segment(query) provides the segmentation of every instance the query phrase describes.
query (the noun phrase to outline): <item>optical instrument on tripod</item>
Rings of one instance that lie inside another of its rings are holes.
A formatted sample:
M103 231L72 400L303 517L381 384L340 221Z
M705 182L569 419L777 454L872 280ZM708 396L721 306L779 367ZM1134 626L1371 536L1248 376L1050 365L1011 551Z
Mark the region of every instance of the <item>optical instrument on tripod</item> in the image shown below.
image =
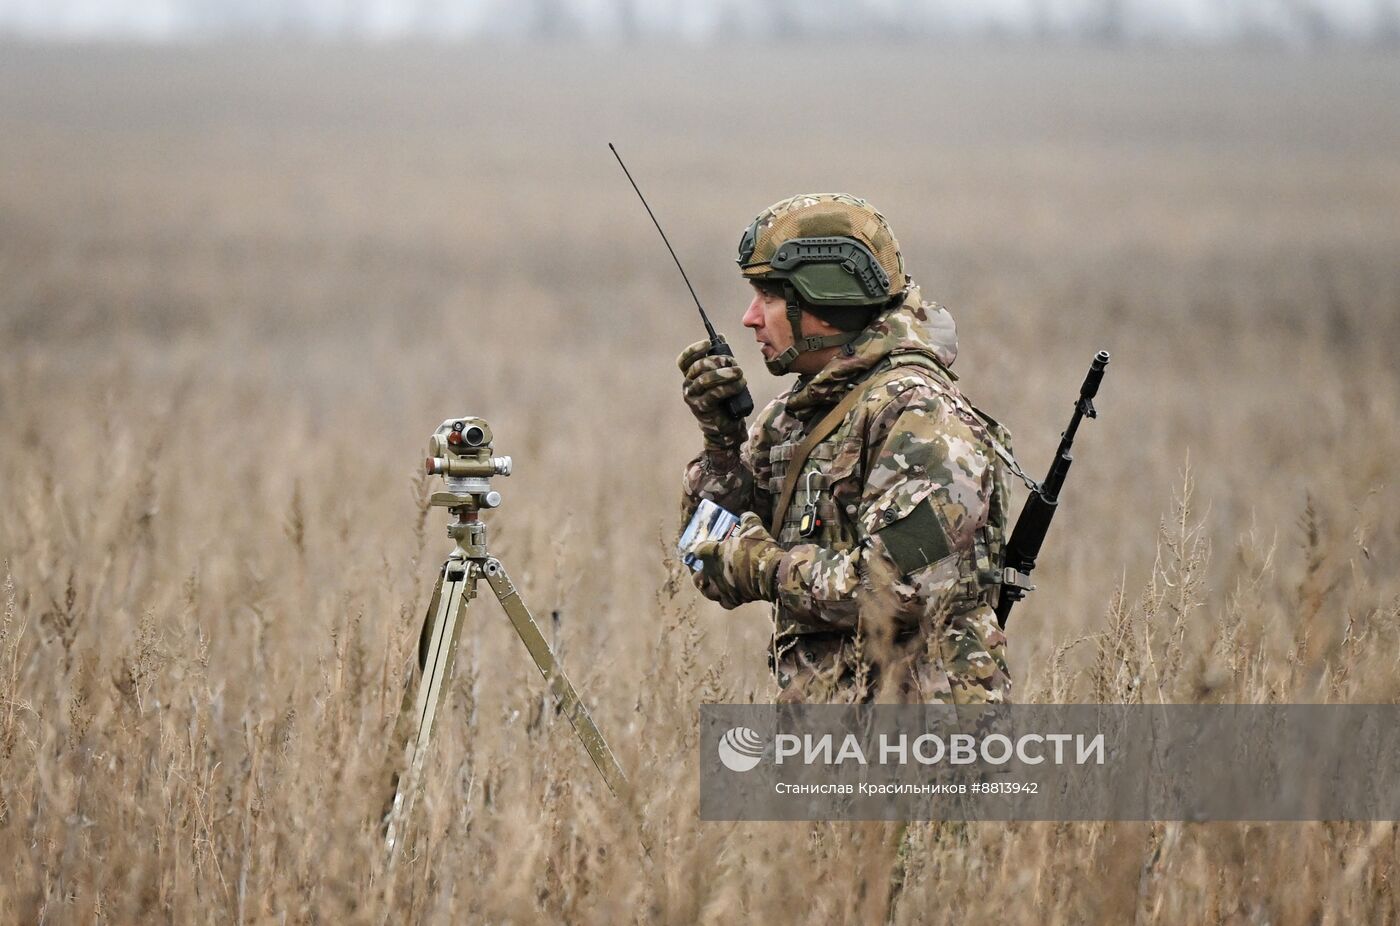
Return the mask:
M483 419L465 416L446 420L430 437L426 473L444 477L443 489L430 495L430 506L446 508L453 518L446 532L456 542L441 568L432 594L419 647L419 665L422 671L416 691L406 696L396 732L396 743L409 745L406 774L398 776L387 819L386 838L391 854L406 824L426 758L437 715L447 689L459 636L469 602L475 597L478 579L485 578L544 678L558 709L569 721L610 790L621 797L626 791L627 779L500 561L489 553L481 511L501 506L502 496L489 485L493 476L510 476L512 458L492 456L492 431Z

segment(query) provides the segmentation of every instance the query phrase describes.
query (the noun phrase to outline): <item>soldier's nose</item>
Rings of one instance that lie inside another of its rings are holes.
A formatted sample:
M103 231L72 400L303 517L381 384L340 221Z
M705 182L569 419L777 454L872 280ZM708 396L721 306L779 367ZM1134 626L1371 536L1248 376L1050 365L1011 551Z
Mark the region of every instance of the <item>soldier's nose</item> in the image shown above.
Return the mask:
M741 322L744 326L758 329L762 324L761 302L756 296L751 302L746 311Z

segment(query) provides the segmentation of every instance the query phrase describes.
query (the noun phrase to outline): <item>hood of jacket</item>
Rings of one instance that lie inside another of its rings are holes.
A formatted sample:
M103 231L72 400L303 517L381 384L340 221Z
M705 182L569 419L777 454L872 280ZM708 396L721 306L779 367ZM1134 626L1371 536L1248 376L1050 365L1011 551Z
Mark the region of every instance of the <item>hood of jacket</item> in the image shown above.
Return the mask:
M839 351L825 367L814 375L800 379L788 395L786 405L789 411L796 412L830 405L839 401L846 393L850 384L859 381L888 357L899 353L916 352L930 356L946 369L950 369L957 355L956 327L951 314L939 304L922 301L919 286L911 284L901 305L878 316L846 350Z

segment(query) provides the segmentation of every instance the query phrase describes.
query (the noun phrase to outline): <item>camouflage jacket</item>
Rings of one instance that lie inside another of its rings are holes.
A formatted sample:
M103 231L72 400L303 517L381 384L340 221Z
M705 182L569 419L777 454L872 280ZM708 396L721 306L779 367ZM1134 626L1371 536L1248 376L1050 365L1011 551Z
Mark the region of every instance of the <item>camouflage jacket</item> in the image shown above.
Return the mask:
M994 437L1007 440L1006 433L962 397L949 370L957 351L952 317L937 304L922 302L914 286L902 305L884 314L817 374L800 380L758 414L740 451L708 451L691 461L684 474L682 525L703 497L737 513L750 509L762 518L785 551L776 573L775 642L798 635L855 629L878 621L896 635L942 627L956 614L994 607L1006 521L1006 470L996 453ZM852 412L806 459L783 524L771 524L789 462L808 430L852 389L868 390ZM799 529L803 513L813 507L821 525L804 537Z

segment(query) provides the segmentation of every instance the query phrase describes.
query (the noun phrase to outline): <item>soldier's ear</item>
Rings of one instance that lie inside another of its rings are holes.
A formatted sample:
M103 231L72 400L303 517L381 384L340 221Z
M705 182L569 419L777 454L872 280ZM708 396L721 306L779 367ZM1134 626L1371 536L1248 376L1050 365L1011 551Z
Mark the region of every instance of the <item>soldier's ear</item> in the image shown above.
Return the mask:
M803 332L805 336L823 336L843 333L841 329L816 315L808 309L804 308L802 313L803 323Z

